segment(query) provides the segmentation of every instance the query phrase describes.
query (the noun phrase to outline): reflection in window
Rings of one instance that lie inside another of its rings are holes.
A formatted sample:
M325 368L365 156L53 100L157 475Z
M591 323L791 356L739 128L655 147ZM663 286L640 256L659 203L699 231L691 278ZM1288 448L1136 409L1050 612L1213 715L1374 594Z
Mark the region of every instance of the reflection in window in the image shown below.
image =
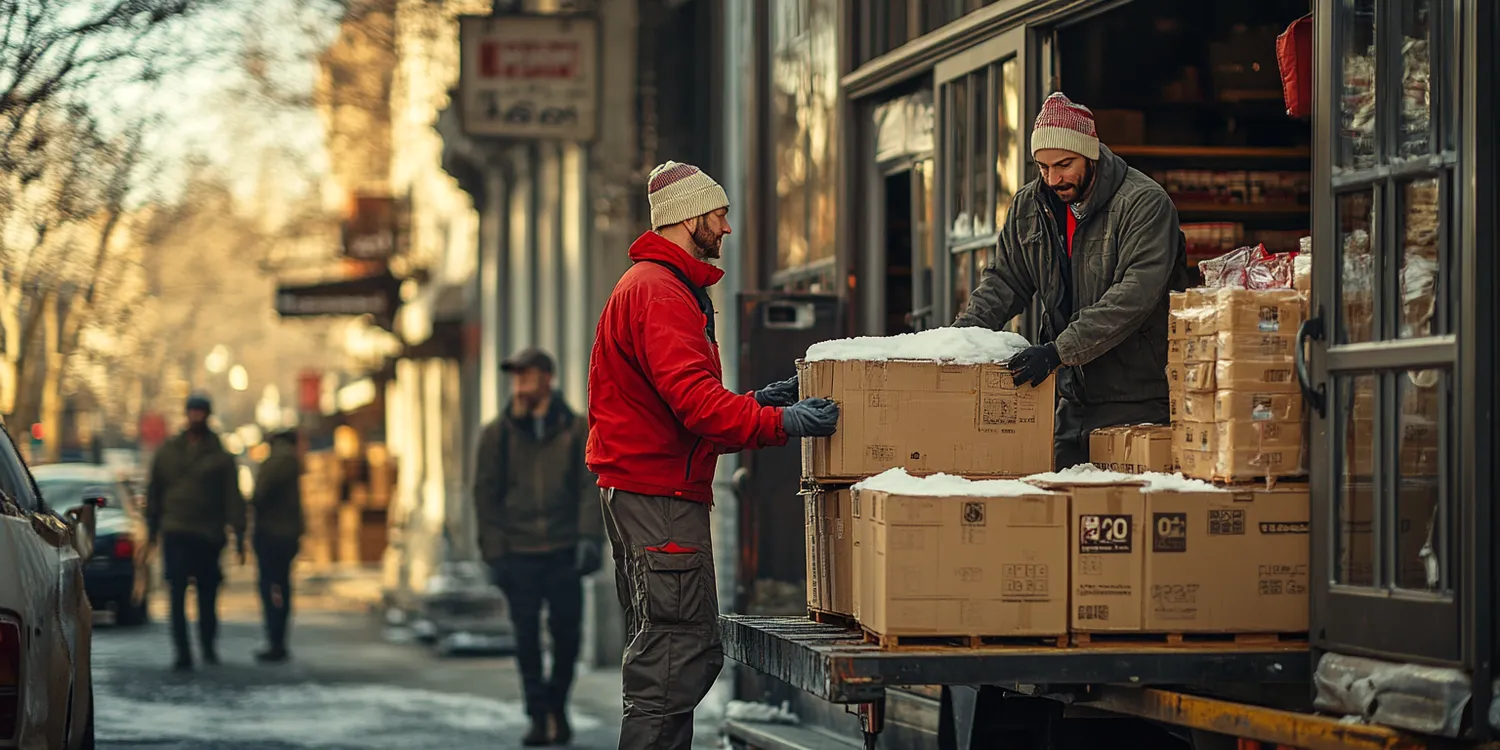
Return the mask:
M957 240L966 239L973 236L973 208L969 169L972 140L969 112L970 77L962 77L949 84L950 99L949 120L952 124L951 135L951 167L952 180L949 193L951 204L951 221L950 237Z
M1373 194L1368 191L1339 196L1337 200L1337 219L1339 230L1339 245L1343 271L1339 285L1341 308L1339 319L1339 342L1343 344L1372 341L1374 318L1375 256L1372 252L1371 239L1373 228Z
M1396 153L1398 158L1422 157L1431 153L1431 100L1429 42L1429 18L1431 10L1430 0L1406 0L1399 15L1403 41L1401 65L1402 87L1401 124Z
M1340 132L1336 148L1335 168L1366 168L1374 165L1377 157L1375 136L1377 85L1375 45L1375 0L1340 0L1343 7L1342 37L1337 43L1341 60L1342 94L1339 101L1340 115Z
M1393 373L1399 406L1397 440L1399 480L1396 485L1397 540L1395 546L1397 557L1397 587L1421 590L1447 588L1446 562L1442 555L1448 536L1440 523L1439 505L1443 499L1442 467L1440 461L1443 444L1442 414L1444 410L1447 378L1443 369Z
M1333 580L1344 585L1374 586L1377 546L1374 542L1376 484L1372 475L1375 455L1375 434L1374 411L1377 379L1372 375L1336 377L1333 392L1338 401L1334 414L1342 416L1342 428L1338 432L1338 447L1336 457L1340 465L1337 482L1336 527L1339 531L1337 562Z
M1018 66L1013 58L1000 64L1000 95L997 109L998 119L995 159L996 198L994 216L994 227L996 232L1003 228L1011 202L1020 185L1021 165L1021 139L1019 135L1021 122L1018 71Z
M1434 314L1438 307L1439 251L1440 218L1439 209L1439 179L1432 178L1413 181L1403 186L1402 237L1403 242L1402 265L1400 274L1402 309L1398 337L1413 338L1429 336L1435 333Z
M771 16L772 67L770 89L776 200L776 270L786 270L833 257L835 250L835 207L838 139L836 102L838 85L837 39L837 0L772 0Z

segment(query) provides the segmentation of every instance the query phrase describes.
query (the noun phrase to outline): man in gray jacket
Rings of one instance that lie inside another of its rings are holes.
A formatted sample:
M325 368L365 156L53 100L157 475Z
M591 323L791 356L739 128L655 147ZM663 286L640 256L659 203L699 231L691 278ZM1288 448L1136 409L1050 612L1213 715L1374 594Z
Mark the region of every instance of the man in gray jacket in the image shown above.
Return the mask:
M1088 433L1112 425L1169 422L1168 391L1166 378L1168 293L1188 287L1184 239L1175 206L1163 188L1099 143L1091 110L1056 92L1047 98L1036 120L1030 145L1041 176L1016 192L1001 232L994 260L954 325L1000 329L1039 296L1043 312L1031 346L1009 362L1017 381L1039 386L1052 371L1058 370L1054 460L1058 470L1088 461Z
M565 745L573 736L565 709L579 654L583 606L581 577L597 572L602 562L602 514L593 477L584 462L588 428L586 418L573 412L553 388L554 363L550 355L537 348L523 350L501 364L511 378L513 398L502 415L485 427L479 439L474 492L480 547L497 584L506 595L516 639L516 656L523 683L525 707L532 723L522 742L523 746ZM553 654L551 676L544 676L539 617L545 603Z

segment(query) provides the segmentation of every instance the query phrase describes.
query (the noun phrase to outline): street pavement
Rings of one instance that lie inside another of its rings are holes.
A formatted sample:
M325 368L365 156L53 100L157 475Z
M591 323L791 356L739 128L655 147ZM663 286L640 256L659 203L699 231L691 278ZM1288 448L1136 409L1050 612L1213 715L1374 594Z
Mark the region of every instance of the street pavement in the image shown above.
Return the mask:
M166 602L154 601L152 624L139 628L116 628L101 614L96 622L93 645L97 741L106 750L132 748L183 750L406 749L412 748L479 749L517 748L527 727L514 660L507 655L441 657L403 631L387 627L365 604L328 596L302 597L294 605L291 663L258 666L251 656L262 645L258 602L246 571L233 572L221 600L220 665L182 674L172 672ZM575 687L572 714L575 748L616 748L618 738L620 695L618 669L582 672ZM696 747L718 748L719 740L700 726Z

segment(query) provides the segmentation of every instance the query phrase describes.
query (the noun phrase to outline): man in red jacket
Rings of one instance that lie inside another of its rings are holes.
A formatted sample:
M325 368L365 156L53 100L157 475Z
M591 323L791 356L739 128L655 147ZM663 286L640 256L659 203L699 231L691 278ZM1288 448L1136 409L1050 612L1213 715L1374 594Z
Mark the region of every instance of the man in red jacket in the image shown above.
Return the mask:
M719 454L786 444L788 437L828 436L834 432L839 410L831 400L816 398L799 401L796 377L743 396L724 388L712 303L705 289L720 280L725 272L707 262L720 257L722 237L730 233L727 196L721 186L694 166L669 161L653 170L647 183L653 230L644 233L630 247L631 266L615 287L601 315L591 356L588 389L590 430L586 461L602 489L606 530L613 549L619 598L626 615L628 644L623 657L624 718L619 747L623 750L690 749L693 735L693 711L715 681L723 661L717 626L718 608L710 528L711 484Z

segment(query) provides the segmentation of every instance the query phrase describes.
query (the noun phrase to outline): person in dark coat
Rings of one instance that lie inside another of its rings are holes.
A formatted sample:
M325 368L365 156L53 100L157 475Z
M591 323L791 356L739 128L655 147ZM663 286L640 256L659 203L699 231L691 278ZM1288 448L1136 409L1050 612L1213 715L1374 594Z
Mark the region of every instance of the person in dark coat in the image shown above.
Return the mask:
M300 487L302 470L298 455L297 432L289 430L271 436L270 453L260 467L251 501L254 522L253 543L258 565L259 587L265 622L268 648L256 654L257 661L280 664L289 658L286 640L292 600L291 570L304 529Z
M1059 470L1087 462L1089 432L1106 426L1169 422L1166 328L1170 292L1188 287L1186 248L1176 208L1166 190L1098 142L1092 111L1058 92L1049 96L1035 122L1030 145L1041 176L1016 192L1000 234L994 259L954 325L1000 329L1038 297L1043 305L1038 340L1008 363L1017 381L1039 386L1053 371L1058 371L1054 463Z
M198 600L198 632L203 661L209 665L217 665L217 592L222 579L220 561L229 532L233 533L239 564L245 563L244 539L246 526L245 500L239 488L236 462L207 423L213 407L206 396L194 394L186 404L187 428L164 444L153 459L147 494L147 520L150 545L160 543L165 575L170 587L172 634L176 654L175 669L188 672L194 666L186 615L186 593L190 583L196 588Z
M548 353L532 347L503 362L502 370L511 375L512 397L503 414L484 428L479 439L474 486L474 498L481 551L509 604L530 727L522 742L526 747L568 743L572 735L566 708L579 654L583 605L581 579L602 567L602 515L593 486L594 479L583 463L589 426L553 389L554 362ZM551 676L544 675L539 621L545 604L553 649Z

